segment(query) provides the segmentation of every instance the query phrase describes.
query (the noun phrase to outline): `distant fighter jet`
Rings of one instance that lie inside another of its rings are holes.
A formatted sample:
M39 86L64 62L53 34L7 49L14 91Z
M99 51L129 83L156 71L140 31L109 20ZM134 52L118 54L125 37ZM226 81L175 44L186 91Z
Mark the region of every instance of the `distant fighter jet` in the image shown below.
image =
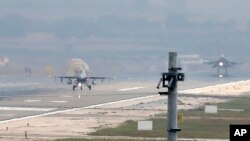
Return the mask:
M235 61L230 61L223 56L225 55L221 55L221 56L218 60L212 61L205 61L204 64L207 64L212 66L212 68L217 68L217 76L221 78L224 77L228 76L228 68L232 68L234 66L238 64L242 64L241 63L233 62Z
M0 57L0 67L4 67L8 65L9 63L9 59L5 57L1 58L3 57Z
M84 85L88 87L90 91L92 86L92 85L96 85L96 80L98 80L98 79L102 81L105 79L110 79L107 77L94 77L84 76L84 74L83 73L79 74L75 76L56 76L61 79L61 83L63 80L64 79L68 79L67 82L67 84L71 85L72 83L73 85L73 92L77 86L81 87L81 91L82 90L82 86ZM74 83L73 81L74 79Z

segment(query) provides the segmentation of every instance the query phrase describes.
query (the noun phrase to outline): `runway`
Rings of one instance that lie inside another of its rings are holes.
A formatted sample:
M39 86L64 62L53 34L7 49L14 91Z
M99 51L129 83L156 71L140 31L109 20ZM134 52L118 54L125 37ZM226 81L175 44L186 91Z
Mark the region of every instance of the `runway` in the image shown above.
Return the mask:
M95 86L91 92L85 87L82 92L79 88L75 91L71 91L71 87L61 84L57 84L52 87L48 85L40 86L36 93L30 94L19 94L18 95L19 91L11 91L18 94L11 94L10 96L6 95L2 96L0 100L0 122L6 120L12 119L18 117L22 117L36 115L45 113L50 112L59 111L69 109L89 106L112 102L129 99L157 94L153 84L147 83L137 83L133 84L125 83L120 83L116 84L112 83L106 83L108 84L103 84Z
M20 88L15 91L11 88L12 94L8 95L4 94L0 95L0 121L10 120L14 118L21 117L36 115L50 112L59 111L75 108L84 107L106 103L124 100L136 98L141 97L154 96L158 96L158 91L155 87L156 82L136 82L132 83L128 82L121 82L117 83L115 82L111 83L105 83L95 86L91 92L85 87L82 92L79 88L75 91L71 91L71 86L63 84L58 83L43 85L36 83L25 84L21 83L18 87L28 86L32 85L32 89L33 93L31 95L29 88L25 94L23 89L20 95ZM182 85L182 88L187 90L179 90L179 97L200 97L223 98L233 98L241 96L230 95L212 94L212 92L207 92L203 94L198 92L206 91L209 89L214 89L219 86L210 86L199 88L192 89L188 89L190 84L188 85ZM227 83L220 86L228 86L233 85L233 83L229 82ZM17 87L15 85L7 84L8 88ZM250 81L239 81L239 83L244 83L250 84Z
M34 85L35 90L38 86L39 92L31 94L22 94L3 95L0 100L0 129L1 137L6 137L11 139L16 138L22 138L24 131L29 131L29 136L35 139L40 138L49 138L51 139L59 137L80 137L94 131L100 127L106 126L110 127L115 126L122 122L130 119L137 120L144 119L160 113L166 110L166 96L161 96L157 93L163 89L157 90L155 87L156 82L124 82L114 83L112 82L98 85L94 87L93 91L89 91L87 88L82 91L78 89L76 91L72 91L70 86L58 84L53 85L49 84L45 85ZM226 84L220 84L215 87L214 85L203 87L204 84L192 82L187 85L179 84L183 89L179 91L178 97L178 109L192 109L208 102L221 102L227 99L244 96L243 93L249 92L250 81L231 82L226 82ZM227 94L220 92L223 88Z

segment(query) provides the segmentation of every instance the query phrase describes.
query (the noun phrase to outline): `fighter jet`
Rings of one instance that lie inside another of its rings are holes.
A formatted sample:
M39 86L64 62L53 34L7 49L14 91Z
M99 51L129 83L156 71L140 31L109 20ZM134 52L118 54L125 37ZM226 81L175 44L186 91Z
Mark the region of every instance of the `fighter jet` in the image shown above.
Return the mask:
M9 62L9 58L5 57L0 57L0 67L4 67L8 66Z
M236 65L240 64L242 64L237 62L231 61L230 61L223 56L225 55L221 55L221 56L218 60L212 61L205 61L204 64L207 64L212 66L212 68L217 68L217 77L221 78L223 77L227 77L228 75L228 68L231 68Z
M82 72L80 75L72 76L56 76L61 79L61 82L63 82L63 79L67 79L67 84L71 85L72 83L73 85L73 90L74 92L75 88L79 86L81 89L82 90L83 85L87 86L88 89L91 90L92 85L96 85L96 80L101 80L103 83L104 79L109 79L109 77L100 77L84 76L84 75Z

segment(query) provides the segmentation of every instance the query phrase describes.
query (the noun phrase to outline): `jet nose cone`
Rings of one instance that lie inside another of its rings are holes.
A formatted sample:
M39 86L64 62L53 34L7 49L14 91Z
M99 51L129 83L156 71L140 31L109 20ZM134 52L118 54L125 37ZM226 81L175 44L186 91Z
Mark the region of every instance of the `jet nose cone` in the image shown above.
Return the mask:
M217 77L221 78L225 77L221 74Z
M220 61L219 66L223 66L224 64L225 63L221 62Z

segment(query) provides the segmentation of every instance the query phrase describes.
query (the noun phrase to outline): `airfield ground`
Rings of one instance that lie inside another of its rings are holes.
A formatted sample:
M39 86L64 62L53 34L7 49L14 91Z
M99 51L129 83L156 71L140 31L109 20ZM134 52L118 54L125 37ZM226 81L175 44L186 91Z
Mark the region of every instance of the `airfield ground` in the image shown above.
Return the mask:
M58 110L54 110L42 113L38 113L38 116L28 116L28 118L21 118L15 117L14 120L4 120L0 121L0 137L1 141L20 141L25 139L25 131L27 134L28 141L45 140L52 140L60 138L78 138L89 137L89 134L94 132L99 129L110 127L115 127L124 122L130 120L134 121L153 118L157 115L164 113L166 109L166 97L157 95L156 92L152 92L145 96L140 95L144 92L148 90L141 87L149 87L142 84L140 84L132 88L139 88L132 91L135 95L121 99L107 100L110 96L100 98L102 99L99 103L93 104L91 102L91 98L101 96L97 93L90 96L90 99L86 98L90 104L81 106L81 108L72 106L66 106ZM239 82L229 83L220 85L180 91L178 102L178 109L181 110L195 109L207 103L216 103L223 102L232 98L245 96L250 89L250 81L241 81ZM3 103L13 101L20 101L20 99L8 99L2 102ZM125 96L123 92L119 92L118 96ZM42 103L36 103L37 107L41 107ZM69 98L70 95L64 94L65 98ZM55 108L51 104L48 108ZM82 103L87 101L78 101ZM7 112L13 112L13 109ZM42 97L34 97L37 99ZM54 97L50 97L52 101ZM23 104L19 102L20 106ZM57 101L63 101L62 99ZM118 94L116 93L112 95ZM74 100L72 100L73 104ZM10 114L12 113L5 113Z
M180 121L178 125L183 130L177 135L182 139L186 138L193 139L201 138L222 139L228 139L229 135L229 124L250 124L250 109L249 107L250 97L243 98L239 98L233 99L229 101L217 104L213 103L218 106L219 112L216 114L204 114L204 105L197 109L187 110L178 111L184 115L184 120ZM111 136L117 137L121 136L130 137L135 137L160 138L165 139L166 135L167 123L166 114L160 114L148 119L149 120L153 121L153 131L137 131L137 121L127 121L115 128L107 128L98 130L98 131L90 134L93 136ZM232 109L234 108L240 108L238 109Z

